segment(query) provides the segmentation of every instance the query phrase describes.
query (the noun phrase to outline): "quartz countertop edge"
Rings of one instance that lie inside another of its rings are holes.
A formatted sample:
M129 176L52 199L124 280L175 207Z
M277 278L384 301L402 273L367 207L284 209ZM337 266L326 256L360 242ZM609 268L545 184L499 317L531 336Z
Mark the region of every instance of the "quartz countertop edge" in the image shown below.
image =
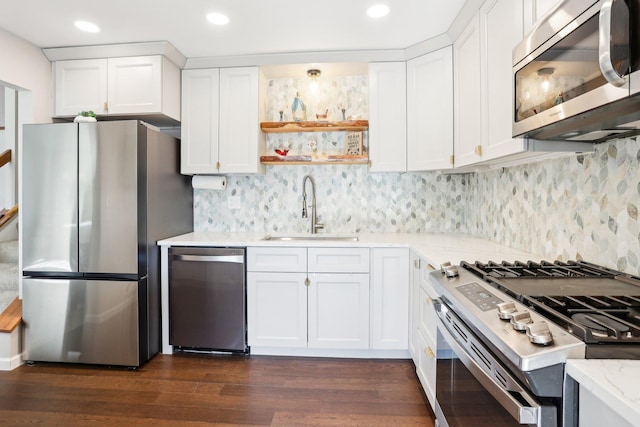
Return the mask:
M507 261L511 262L516 260L525 261L529 260L540 261L541 257L481 238L465 234L451 233L344 233L328 234L335 236L357 236L359 241L319 240L300 240L286 241L262 240L268 235L304 236L303 234L293 233L239 232L217 232L197 231L158 241L159 246L211 246L234 247L368 247L372 248L383 247L406 247L412 249L420 256L438 264L433 267L439 268L441 263L448 261L454 264L458 264L462 261Z
M640 360L623 360L578 359L566 361L566 374L574 379L611 409L633 425L640 425L640 388L637 384L640 380Z

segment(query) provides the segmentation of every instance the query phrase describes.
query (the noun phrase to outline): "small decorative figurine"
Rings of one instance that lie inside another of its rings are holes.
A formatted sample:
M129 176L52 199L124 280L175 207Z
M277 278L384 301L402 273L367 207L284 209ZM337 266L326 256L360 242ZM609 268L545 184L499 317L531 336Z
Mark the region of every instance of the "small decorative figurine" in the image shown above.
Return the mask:
M300 97L299 91L297 92L295 97L291 108L292 112L293 120L296 121L306 121L307 118L306 107L303 100Z

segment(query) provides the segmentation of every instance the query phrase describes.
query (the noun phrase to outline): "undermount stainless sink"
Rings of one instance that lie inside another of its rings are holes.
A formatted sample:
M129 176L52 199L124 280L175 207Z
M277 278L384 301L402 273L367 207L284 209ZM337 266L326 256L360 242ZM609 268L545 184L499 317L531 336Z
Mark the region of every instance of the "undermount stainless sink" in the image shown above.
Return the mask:
M311 235L306 235L276 236L268 235L262 238L262 240L279 241L357 241L359 240L357 236L328 235L318 234Z

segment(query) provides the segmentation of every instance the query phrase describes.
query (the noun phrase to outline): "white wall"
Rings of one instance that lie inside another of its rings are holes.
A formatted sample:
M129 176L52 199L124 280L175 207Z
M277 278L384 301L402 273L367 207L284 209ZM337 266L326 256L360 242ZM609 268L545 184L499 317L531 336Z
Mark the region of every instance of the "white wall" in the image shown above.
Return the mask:
M32 92L33 114L33 122L50 122L53 111L53 102L52 75L51 66L41 49L18 37L0 28L0 51L2 55L0 62L0 84L19 89L25 89Z

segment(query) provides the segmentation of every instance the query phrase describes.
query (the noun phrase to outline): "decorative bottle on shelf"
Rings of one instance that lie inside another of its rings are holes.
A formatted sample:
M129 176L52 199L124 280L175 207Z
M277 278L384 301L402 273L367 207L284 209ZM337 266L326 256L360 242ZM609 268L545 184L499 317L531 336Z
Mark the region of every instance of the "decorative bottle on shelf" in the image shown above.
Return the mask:
M294 121L306 121L307 119L306 107L303 100L300 96L299 92L297 92L295 97L291 108L292 112L292 116Z

